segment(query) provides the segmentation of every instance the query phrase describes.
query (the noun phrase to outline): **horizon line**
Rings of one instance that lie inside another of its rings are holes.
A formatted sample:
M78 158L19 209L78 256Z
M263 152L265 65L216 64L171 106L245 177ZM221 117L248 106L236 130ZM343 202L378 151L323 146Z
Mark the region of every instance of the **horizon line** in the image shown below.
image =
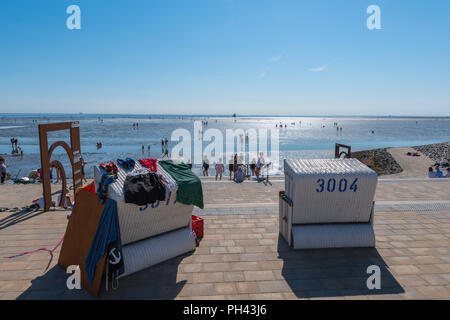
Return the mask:
M0 116L27 115L58 115L62 116L67 115L74 116L93 115L116 116L114 115L131 116L143 116L147 117L152 116L173 116L196 117L200 116L207 117L227 117L234 118L233 114L198 114L176 113L157 114L135 113L87 113L83 112L73 113L68 113L50 112L46 113L24 112L16 112L14 113L0 113ZM349 117L361 118L368 117L373 118L377 117L388 118L450 118L450 115L436 115L432 116L426 115L382 115L384 114L376 115L360 115L354 114L342 115L324 114L326 115L316 114L309 115L293 114L280 114L276 115L272 114L236 114L236 118L249 117L310 117L317 118L324 117L322 118Z

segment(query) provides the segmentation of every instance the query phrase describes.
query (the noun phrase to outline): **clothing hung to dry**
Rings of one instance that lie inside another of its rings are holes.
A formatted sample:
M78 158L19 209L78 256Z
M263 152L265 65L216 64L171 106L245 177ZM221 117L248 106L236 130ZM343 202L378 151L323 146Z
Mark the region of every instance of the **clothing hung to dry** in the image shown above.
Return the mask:
M154 172L157 172L157 159L140 159L137 161L139 161L141 165L149 169Z
M125 203L132 203L138 205L143 205L156 202L157 201L164 201L166 196L166 189L159 176L156 173L150 172L149 173L133 175L127 175L123 186L124 190Z

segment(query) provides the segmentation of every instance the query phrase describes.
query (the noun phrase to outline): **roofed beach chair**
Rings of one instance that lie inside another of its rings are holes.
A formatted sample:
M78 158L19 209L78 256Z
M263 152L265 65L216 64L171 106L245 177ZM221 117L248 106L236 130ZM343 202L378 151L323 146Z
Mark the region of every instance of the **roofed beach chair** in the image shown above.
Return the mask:
M280 191L279 210L279 223L280 233L292 248L297 249L360 247L375 247L375 236L373 228L374 214L374 199L377 181L377 173L356 159L320 159L318 160L284 160L285 182L285 191Z

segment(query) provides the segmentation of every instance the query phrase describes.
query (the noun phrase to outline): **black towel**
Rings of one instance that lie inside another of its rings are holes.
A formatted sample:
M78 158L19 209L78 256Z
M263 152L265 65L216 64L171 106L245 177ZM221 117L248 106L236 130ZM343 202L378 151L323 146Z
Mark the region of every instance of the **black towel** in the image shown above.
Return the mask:
M124 187L125 203L132 203L138 205L143 205L156 202L157 200L164 201L165 199L166 190L158 175L152 172L148 173L135 175L128 175L125 180Z

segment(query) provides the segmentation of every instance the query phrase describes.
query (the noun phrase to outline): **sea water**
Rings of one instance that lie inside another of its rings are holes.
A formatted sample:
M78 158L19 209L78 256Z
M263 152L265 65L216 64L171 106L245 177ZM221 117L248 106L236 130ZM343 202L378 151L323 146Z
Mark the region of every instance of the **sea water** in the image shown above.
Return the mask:
M225 135L227 129L279 129L279 157L281 166L285 158L333 158L335 143L350 145L354 151L378 148L415 146L446 141L450 141L450 118L365 117L286 117L264 116L220 116L142 115L56 114L0 114L0 154L6 158L9 172L13 178L25 176L32 170L40 167L38 124L71 121L80 121L81 149L84 159L87 163L85 171L88 178L93 176L93 166L99 163L129 157L136 159L145 158L162 158L161 140L167 138L169 142L169 152L179 141L170 141L173 131L180 128L188 130L194 139L194 121L208 121L208 125L203 126L203 132L210 128L218 129ZM61 161L66 169L66 173L70 178L71 172L67 156L62 148L57 148L52 158ZM49 144L59 140L70 141L69 130L49 133ZM11 137L18 138L18 144L24 151L23 159L19 156L11 156ZM281 174L283 167L272 169L271 174ZM201 165L194 165L193 171L201 175ZM97 149L97 142L102 142L102 149ZM208 145L211 141L203 141L203 147ZM213 165L211 165L210 174L214 173ZM147 151L150 144L150 153Z

